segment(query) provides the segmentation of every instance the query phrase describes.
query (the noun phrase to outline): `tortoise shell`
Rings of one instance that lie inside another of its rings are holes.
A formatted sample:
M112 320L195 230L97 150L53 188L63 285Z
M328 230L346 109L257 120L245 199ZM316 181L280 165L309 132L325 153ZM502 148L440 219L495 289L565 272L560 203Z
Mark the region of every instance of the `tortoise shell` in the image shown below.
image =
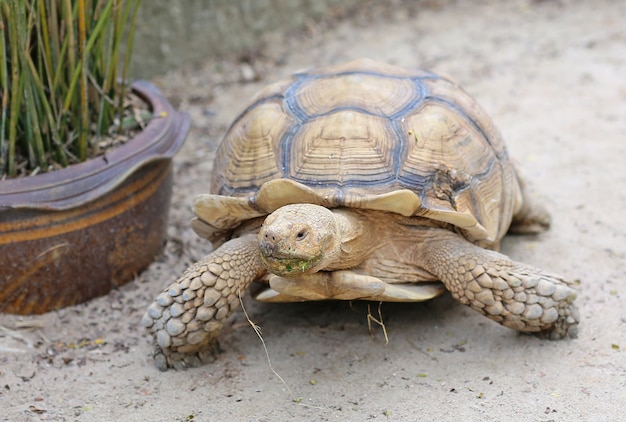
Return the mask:
M450 223L468 239L487 247L497 243L506 233L514 213L521 204L520 187L501 135L485 112L470 95L448 80L427 71L407 69L366 59L361 59L340 65L320 68L296 74L264 88L231 125L217 150L209 194L197 196L193 209L198 217L192 224L199 235L215 240L248 219L266 215L284 205L303 202L313 203L329 207L350 207L383 210L407 216L419 216Z

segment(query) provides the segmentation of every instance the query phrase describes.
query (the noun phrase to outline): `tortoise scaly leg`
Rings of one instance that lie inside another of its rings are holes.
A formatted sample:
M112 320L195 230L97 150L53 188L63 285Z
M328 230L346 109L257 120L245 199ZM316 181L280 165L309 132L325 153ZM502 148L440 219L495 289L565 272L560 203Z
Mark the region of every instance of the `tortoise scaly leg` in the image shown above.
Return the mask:
M571 283L558 276L548 274L539 269L514 261L502 254L477 247L460 236L446 230L430 229L426 235L421 252L425 268L440 279L456 299L505 326L519 331L535 333L551 339L558 339L566 337L576 337L579 318L578 310L573 303L577 295Z
M253 281L265 272L258 253L258 245L255 234L249 234L242 237L230 240L186 270L182 276L161 293L149 307L141 322L155 337L157 345L155 356L156 365L161 370L165 370L169 367L182 368L199 365L212 359L217 346L215 338L232 312L239 306L239 298Z

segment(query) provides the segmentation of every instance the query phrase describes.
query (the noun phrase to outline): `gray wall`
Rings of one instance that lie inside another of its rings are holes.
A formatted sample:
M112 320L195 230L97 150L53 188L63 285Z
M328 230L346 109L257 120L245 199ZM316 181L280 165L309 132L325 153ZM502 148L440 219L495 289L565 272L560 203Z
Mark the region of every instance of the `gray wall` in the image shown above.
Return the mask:
M184 63L235 53L258 47L264 36L277 31L284 31L302 26L307 20L320 18L336 9L345 9L353 7L366 0L143 0L135 36L133 76L137 78L145 78L164 73Z

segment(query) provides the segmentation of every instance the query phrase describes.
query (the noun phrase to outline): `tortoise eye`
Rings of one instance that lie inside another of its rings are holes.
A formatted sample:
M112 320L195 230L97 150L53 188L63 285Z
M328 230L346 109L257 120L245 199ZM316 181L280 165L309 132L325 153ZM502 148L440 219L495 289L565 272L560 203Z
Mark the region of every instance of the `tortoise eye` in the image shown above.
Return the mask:
M296 238L297 241L300 241L305 239L308 233L306 230L302 230L297 233Z

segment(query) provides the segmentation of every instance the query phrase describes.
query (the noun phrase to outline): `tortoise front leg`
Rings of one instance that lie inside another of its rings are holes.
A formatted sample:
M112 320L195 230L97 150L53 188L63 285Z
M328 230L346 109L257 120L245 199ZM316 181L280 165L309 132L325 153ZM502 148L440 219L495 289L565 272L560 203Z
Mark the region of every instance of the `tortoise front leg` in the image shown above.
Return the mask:
M576 337L579 318L578 310L573 303L577 295L571 283L558 276L548 274L539 269L512 260L503 254L479 248L453 232L437 229L428 229L420 251L425 269L440 279L456 299L490 318L510 328L524 332L537 333L552 339L559 339L567 336Z
M189 366L197 366L212 359L216 348L215 338L226 320L239 305L239 298L248 287L252 281L263 275L265 271L259 256L256 234L249 234L229 241L187 269L182 276L161 293L149 307L141 322L155 337L157 345L155 356L156 365L161 370L165 370L169 367L182 368Z

